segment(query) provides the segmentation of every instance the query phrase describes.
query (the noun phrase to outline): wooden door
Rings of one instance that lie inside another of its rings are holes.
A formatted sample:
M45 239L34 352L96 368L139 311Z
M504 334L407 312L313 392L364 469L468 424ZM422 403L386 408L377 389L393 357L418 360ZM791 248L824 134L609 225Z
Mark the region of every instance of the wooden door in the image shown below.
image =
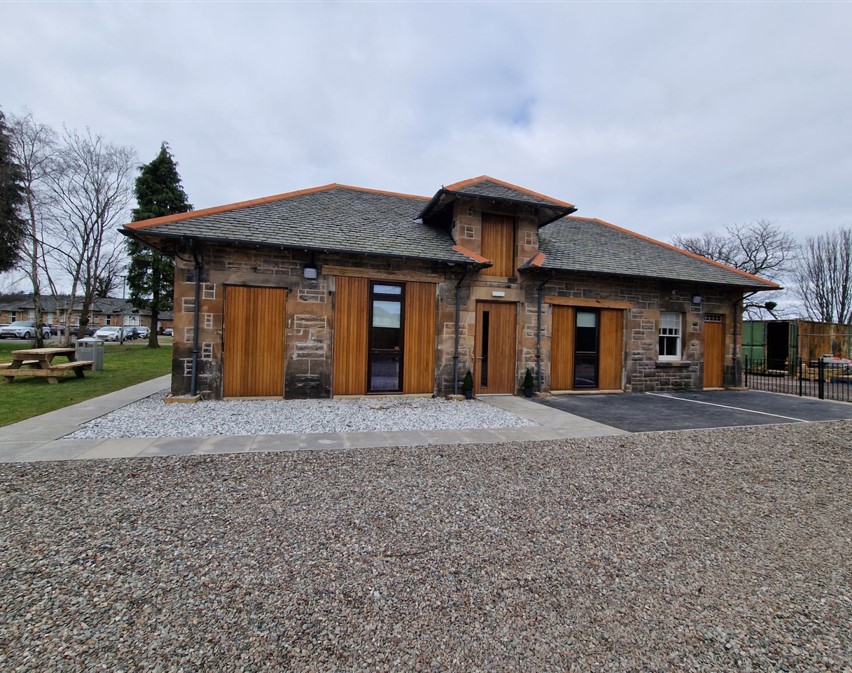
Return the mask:
M483 213L481 227L481 255L494 263L491 267L482 269L481 274L486 275L509 277L516 275L515 264L515 229L513 217Z
M364 395L367 391L368 341L369 309L369 280L364 278L337 277L336 282L334 322L333 395Z
M515 377L516 333L516 305L512 303L498 302L478 302L476 318L476 343L474 381L476 394L513 394L516 388Z
M724 386L724 322L707 322L705 318L704 329L704 388L720 388Z
M574 330L575 320L573 307L565 306L552 306L551 354L551 390L573 390L574 366Z
M620 390L622 386L622 367L624 350L623 337L623 311L618 309L601 309L600 314L599 376L599 388L603 390Z
M436 322L436 285L432 283L418 282L407 282L405 288L405 327L403 357L403 393L434 393Z
M284 390L286 289L238 286L225 286L224 315L223 396L228 397L261 397L272 396L283 397Z

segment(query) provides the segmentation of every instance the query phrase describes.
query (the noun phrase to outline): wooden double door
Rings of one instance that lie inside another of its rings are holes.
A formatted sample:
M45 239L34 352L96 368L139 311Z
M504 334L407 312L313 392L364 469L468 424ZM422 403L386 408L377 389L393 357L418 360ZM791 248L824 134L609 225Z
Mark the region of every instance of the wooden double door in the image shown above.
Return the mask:
M623 337L623 309L602 309L567 306L552 306L551 378L551 390L618 390L622 388L622 377L624 352Z

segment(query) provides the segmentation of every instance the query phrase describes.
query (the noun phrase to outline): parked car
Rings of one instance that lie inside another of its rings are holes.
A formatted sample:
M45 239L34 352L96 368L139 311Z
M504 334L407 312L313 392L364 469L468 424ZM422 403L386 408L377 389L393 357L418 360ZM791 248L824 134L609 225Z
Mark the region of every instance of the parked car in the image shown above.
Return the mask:
M163 335L166 336L173 336L173 328L165 328L163 331Z
M122 338L122 328L115 326L106 326L99 329L94 333L94 337L106 341L120 341Z
M839 370L842 372L847 374L852 373L852 360L847 358L837 357L831 354L825 354L820 357L821 362L822 361L825 368L829 368L834 371Z
M8 338L27 339L34 338L37 332L36 322L32 321L16 321L7 326L0 328L0 338ZM51 334L49 326L44 325L42 329L43 338L49 338Z
M150 337L150 329L145 326L140 326L135 328L138 333L139 337L144 339Z

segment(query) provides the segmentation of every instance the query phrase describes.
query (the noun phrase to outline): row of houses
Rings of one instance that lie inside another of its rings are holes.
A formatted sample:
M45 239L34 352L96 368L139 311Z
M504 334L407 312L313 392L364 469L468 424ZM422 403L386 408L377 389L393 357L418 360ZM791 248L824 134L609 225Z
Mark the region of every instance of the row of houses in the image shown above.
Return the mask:
M142 326L152 327L150 311L139 311L123 298L101 297L94 300L89 312L89 326L100 327L111 325ZM38 319L46 324L79 326L82 315L82 303L78 297L72 304L70 295L48 295L40 298L41 314ZM13 295L0 295L0 324L10 324L18 320L37 320L33 294L15 294ZM159 330L172 326L172 315L171 312L159 315Z
M776 284L648 238L599 219L576 216L573 204L486 175L443 187L426 197L335 184L125 225L123 233L176 257L172 393L208 397L323 397L372 394L444 394L456 392L467 370L472 373L476 394L517 394L527 369L533 371L539 391L642 391L716 388L736 384L742 331L741 302L745 293L779 288Z

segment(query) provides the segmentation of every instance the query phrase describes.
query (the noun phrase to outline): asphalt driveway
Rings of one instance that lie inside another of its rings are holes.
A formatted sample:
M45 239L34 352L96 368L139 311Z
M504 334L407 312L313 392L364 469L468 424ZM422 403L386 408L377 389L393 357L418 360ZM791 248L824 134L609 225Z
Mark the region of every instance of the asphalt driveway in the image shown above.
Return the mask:
M742 426L852 419L852 404L749 390L745 391L721 391L670 393L647 393L604 395L559 395L538 400L543 404L591 420L631 432L641 432Z

